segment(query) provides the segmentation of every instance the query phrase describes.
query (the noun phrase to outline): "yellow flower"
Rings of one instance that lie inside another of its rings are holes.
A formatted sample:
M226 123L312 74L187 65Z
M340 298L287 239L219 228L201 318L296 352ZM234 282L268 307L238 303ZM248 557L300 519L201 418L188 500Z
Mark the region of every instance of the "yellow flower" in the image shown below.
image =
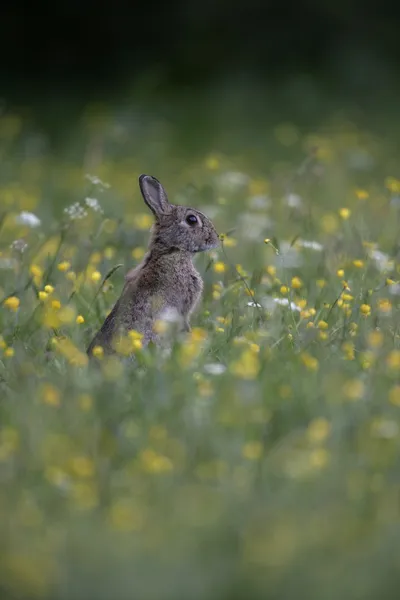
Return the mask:
M14 356L15 352L13 348L11 347L7 347L4 351L4 357L8 358L12 358Z
M221 274L225 272L226 270L226 265L222 261L218 261L214 263L213 268L214 272Z
M34 264L30 266L30 272L33 276L36 281L40 281L43 275L43 271L41 267L35 264Z
M342 269L338 269L336 274L337 274L338 277L343 278L344 276L344 270Z
M381 313L386 314L390 314L392 310L392 304L390 300L386 298L383 298L378 300L378 309Z
M283 295L287 295L289 291L289 288L287 286L283 285L280 288L280 293Z
M344 342L342 346L342 349L345 356L346 360L354 360L355 358L355 348L353 343L349 342Z
M41 391L41 396L42 402L50 406L56 407L60 406L60 400L61 396L59 391L56 387L51 384L47 383L42 386Z
M400 406L400 385L397 384L390 389L389 394L389 399L390 403L396 406Z
M257 354L249 348L244 350L239 360L233 362L231 366L231 370L233 374L241 378L246 379L255 379L259 373L260 367L260 361Z
M389 368L393 370L400 370L400 350L392 350L387 357L387 363Z
M342 299L346 302L349 302L353 300L355 298L352 295L343 293L342 295Z
M310 462L312 467L316 469L322 469L328 464L329 460L329 452L324 448L319 448L312 451L310 455Z
M117 499L110 508L109 517L110 526L117 531L124 532L136 531L141 530L145 522L145 513L142 508L140 508L134 505L131 500Z
M348 220L351 215L351 212L349 208L341 208L339 211L339 213L340 217L344 220Z
M78 315L76 318L76 323L79 324L83 324L85 321L83 316L82 315Z
M109 260L113 258L115 255L115 248L109 246L105 248L104 253L104 257Z
M104 355L104 351L102 347L103 346L97 345L93 347L92 354L95 358L102 359Z
M18 297L14 296L10 296L10 297L5 300L4 299L3 305L7 308L14 312L16 312L18 309L20 305L20 301Z
M371 313L371 306L367 304L362 304L360 307L360 311L362 315L366 317L370 315Z
M318 336L320 340L325 341L329 339L329 335L328 332L324 331L319 331Z
M244 444L242 449L242 453L245 458L249 460L257 460L261 458L263 453L263 446L261 442L257 441L251 441Z
M146 230L150 229L153 223L153 220L151 215L147 213L140 213L134 216L134 224L137 229L145 231Z
M160 474L169 472L173 469L173 465L171 460L167 457L163 455L157 453L151 449L145 449L139 454L139 459L144 470L150 473L156 474Z
M369 194L366 190L362 189L356 189L355 192L356 197L360 200L364 200L368 199L369 195Z
M94 465L92 460L84 456L77 456L71 459L71 469L75 475L81 478L85 478L92 477L94 473Z
M322 330L324 330L328 329L329 326L327 322L322 320L321 319L318 323L318 328Z
M274 277L276 274L277 270L275 266L271 265L270 265L266 267L266 272L272 277Z
M70 262L66 261L61 261L57 266L58 270L62 272L65 272L69 270L71 266Z
M326 418L315 418L309 425L307 431L307 435L308 439L312 442L323 442L329 436L330 430L330 425Z
M48 298L48 293L45 291L39 291L38 294L39 300L43 302Z
M322 279L318 279L316 282L317 287L319 287L321 289L325 287L326 287L327 283L326 280Z
M51 285L47 284L44 288L44 291L48 294L50 294L54 292L54 287Z
M385 180L385 186L388 190L394 194L396 194L400 193L400 180L397 179L393 177L387 177Z
M68 279L70 281L75 281L77 277L75 272L73 271L68 271L66 275L66 279Z
M364 261L360 259L357 259L353 261L353 265L357 268L363 268L364 266Z
M142 247L137 247L133 249L132 254L133 259L137 260L138 261L142 259L145 254L146 250Z
M293 289L300 289L303 285L303 284L300 278L296 276L292 278L291 284Z
M338 227L338 222L337 217L333 214L327 214L322 217L321 222L321 226L325 233L330 234L334 234Z
M93 282L97 282L101 280L102 277L100 272L96 270L91 274L91 279Z
M318 370L319 366L318 360L307 352L305 352L301 354L301 360L304 365L307 369L311 371L315 371Z
M217 156L215 155L211 155L206 158L205 164L206 168L212 171L218 170L220 167L220 162Z
M350 400L357 400L362 397L364 393L365 387L362 381L358 379L353 379L346 382L343 387L343 393L346 398Z

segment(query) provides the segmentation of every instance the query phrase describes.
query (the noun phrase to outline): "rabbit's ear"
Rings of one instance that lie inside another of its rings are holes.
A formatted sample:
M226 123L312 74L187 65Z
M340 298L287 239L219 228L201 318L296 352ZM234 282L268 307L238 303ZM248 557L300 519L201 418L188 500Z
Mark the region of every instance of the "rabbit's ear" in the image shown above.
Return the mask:
M160 182L154 177L146 175L141 175L139 178L139 185L145 202L155 215L156 216L167 214L171 212L171 206L168 200L166 192Z

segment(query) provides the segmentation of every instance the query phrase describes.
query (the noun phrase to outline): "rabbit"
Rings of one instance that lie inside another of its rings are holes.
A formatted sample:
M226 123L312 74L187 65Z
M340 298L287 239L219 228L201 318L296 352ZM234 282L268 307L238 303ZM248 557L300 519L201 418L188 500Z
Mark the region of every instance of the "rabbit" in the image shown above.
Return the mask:
M159 343L160 339L153 327L156 321L171 312L178 316L181 330L190 331L190 316L202 295L203 281L192 262L195 253L217 248L219 244L219 237L211 221L202 213L192 208L171 204L163 187L156 178L143 174L139 178L139 185L144 201L156 217L147 253L139 265L127 273L122 294L87 349L90 357L95 346L101 346L106 355L114 352L113 343L116 338L130 330L135 330L142 334L143 347L150 342Z

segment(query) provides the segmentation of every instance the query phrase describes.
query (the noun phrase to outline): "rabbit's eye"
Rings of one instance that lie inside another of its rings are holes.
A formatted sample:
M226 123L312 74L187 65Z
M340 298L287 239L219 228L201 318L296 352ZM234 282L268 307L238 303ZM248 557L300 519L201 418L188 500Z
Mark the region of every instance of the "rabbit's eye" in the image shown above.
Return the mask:
M190 225L192 226L198 223L198 220L196 216L192 214L186 217L186 222Z

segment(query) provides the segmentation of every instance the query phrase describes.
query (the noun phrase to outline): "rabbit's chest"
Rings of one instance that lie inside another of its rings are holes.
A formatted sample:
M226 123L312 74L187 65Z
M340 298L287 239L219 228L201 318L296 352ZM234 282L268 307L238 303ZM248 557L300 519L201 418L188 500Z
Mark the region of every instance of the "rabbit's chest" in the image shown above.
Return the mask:
M200 298L203 287L203 282L200 276L197 272L186 273L185 277L177 278L177 280L170 298L172 304L181 314L185 315L191 312Z

